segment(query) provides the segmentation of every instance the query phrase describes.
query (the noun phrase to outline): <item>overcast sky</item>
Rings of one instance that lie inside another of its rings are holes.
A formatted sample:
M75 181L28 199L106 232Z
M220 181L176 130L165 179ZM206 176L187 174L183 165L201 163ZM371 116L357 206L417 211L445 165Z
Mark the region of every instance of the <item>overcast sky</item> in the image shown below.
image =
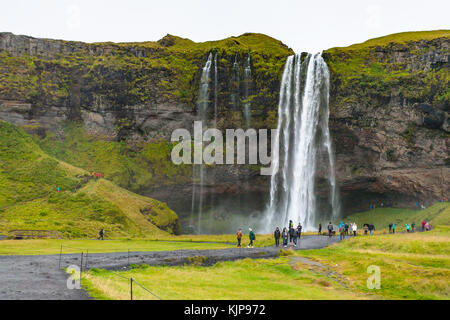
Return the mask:
M280 40L298 52L304 51L315 52L335 46L344 46L365 41L371 38L398 32L424 30L450 29L449 8L449 0L379 0L367 1L359 0L311 1L295 0L167 0L21 0L8 1L2 0L0 11L0 32L4 31L40 37L90 42L105 41L123 42L146 41L156 41L168 33L198 41L216 40L249 32L264 33Z

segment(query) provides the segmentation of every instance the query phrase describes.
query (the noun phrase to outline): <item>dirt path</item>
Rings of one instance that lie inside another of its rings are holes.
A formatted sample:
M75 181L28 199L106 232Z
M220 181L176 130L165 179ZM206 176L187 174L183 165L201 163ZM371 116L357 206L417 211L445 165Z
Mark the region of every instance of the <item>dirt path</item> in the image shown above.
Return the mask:
M21 300L72 300L89 299L88 294L82 290L69 290L66 285L68 276L65 272L59 269L59 255L51 255L49 256L0 256L0 300L8 299ZM98 268L113 270L121 270L128 269L130 264L167 265L180 265L200 262L205 265L211 265L219 261L230 261L248 258L270 258L277 257L279 248L269 247L249 249L245 248L238 248L214 250L185 250L154 252L138 252L90 254L83 257L83 269ZM339 237L330 238L321 236L303 236L296 250L325 248L328 244L339 242ZM62 255L61 267L65 268L71 265L80 266L81 254Z

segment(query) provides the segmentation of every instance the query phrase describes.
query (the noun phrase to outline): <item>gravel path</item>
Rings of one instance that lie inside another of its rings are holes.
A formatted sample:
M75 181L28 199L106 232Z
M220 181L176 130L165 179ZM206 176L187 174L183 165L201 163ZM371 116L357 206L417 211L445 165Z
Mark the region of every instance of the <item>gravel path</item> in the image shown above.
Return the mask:
M59 255L50 255L48 256L0 256L0 300L80 300L89 299L88 294L83 290L68 290L67 285L68 274L59 269ZM167 265L178 265L189 264L198 259L205 265L211 265L219 261L229 261L247 258L270 258L277 257L279 248L273 247L259 248L238 248L215 250L187 250L152 252L109 253L93 254L83 257L83 269L98 268L113 270L127 270L130 264ZM323 248L329 244L339 242L339 237L328 238L323 236L303 236L296 250L313 249ZM61 268L65 268L71 265L80 266L81 254L62 255Z

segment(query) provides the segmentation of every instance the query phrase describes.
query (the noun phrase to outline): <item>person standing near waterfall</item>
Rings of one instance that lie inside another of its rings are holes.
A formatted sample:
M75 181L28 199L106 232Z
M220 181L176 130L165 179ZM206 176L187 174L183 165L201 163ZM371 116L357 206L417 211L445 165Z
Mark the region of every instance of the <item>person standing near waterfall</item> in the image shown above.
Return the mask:
M300 241L301 237L302 227L301 223L299 223L297 228L298 238Z
M238 248L241 248L241 242L243 234L241 229L239 229L236 235L237 237L238 244L237 245Z
M275 243L276 247L279 247L280 243L281 231L280 233L279 227L277 227L274 233Z
M331 238L332 237L333 227L332 223L330 221L327 228L328 228L328 236Z
M253 243L256 239L255 235L252 229L250 227L249 230L249 238L250 242L248 246L248 248L253 248Z
M286 228L284 228L282 233L283 245L286 248L288 244L288 232Z

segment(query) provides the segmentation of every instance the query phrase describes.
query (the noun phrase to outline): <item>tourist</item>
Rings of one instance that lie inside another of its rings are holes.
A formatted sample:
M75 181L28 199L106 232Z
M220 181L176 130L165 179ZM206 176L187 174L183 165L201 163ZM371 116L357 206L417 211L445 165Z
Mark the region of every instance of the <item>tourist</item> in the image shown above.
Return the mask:
M302 227L301 223L299 223L297 229L297 234L299 241L301 238Z
M248 248L253 248L253 243L256 239L255 235L252 229L250 227L249 230L249 238L250 242L249 243Z
M406 230L408 234L410 230L408 229L410 229L410 225L408 224L406 224Z
M368 229L368 224L364 224L363 228L365 236L366 234L367 236L367 232L369 228Z
M283 246L286 247L287 247L288 243L288 232L286 228L284 228L282 234L283 242Z
M349 230L349 224L347 223L345 223L344 227L345 225L345 236L348 236Z
M390 223L389 226L389 233L393 232L392 231L392 225L394 224Z
M371 223L368 227L368 228L370 232L371 237L373 234L374 229L375 231L375 226L372 224Z
M357 224L355 223L353 223L352 228L354 237L355 236L357 235Z
M327 227L328 231L328 236L331 237L332 235L333 230L333 226L331 222L330 221Z
M293 228L293 221L291 220L289 220L289 229Z
M413 234L415 231L415 222L412 222L411 227Z
M276 247L278 247L280 243L281 231L280 233L279 227L277 227L274 233L275 243Z
M396 226L395 223L393 223L392 228L393 234L395 234L395 230Z
M296 228L295 230L292 226L292 228L290 228L289 232L290 240L290 244L292 247L292 245L296 247L297 245L297 233Z
M428 221L425 223L425 230L428 231L430 230L430 225Z
M237 238L237 247L240 248L242 247L241 243L243 235L243 233L241 229L239 229L236 234Z
M340 240L343 241L341 240L345 239L345 226L342 224L341 224L339 229L340 235Z
M422 226L422 232L425 231L425 223L426 223L424 219L421 224Z
M101 229L99 233L99 237L98 240L104 240L104 229Z
M320 223L319 225L318 234L321 235L322 230L322 226Z

